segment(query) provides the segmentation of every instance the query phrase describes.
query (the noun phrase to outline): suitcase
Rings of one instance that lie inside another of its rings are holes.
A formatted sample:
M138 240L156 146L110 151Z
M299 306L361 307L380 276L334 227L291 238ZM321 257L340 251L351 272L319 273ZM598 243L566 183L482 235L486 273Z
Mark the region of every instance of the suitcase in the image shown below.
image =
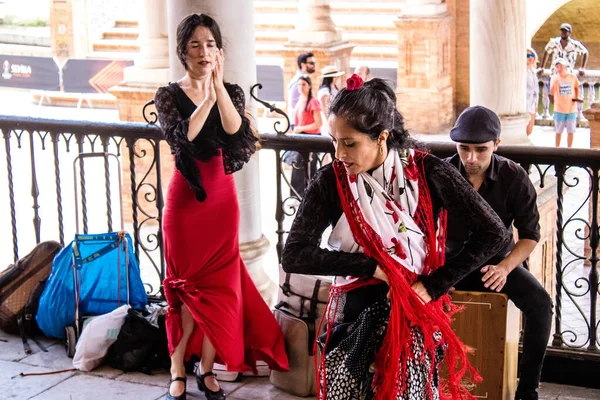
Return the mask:
M60 244L54 241L47 241L38 244L30 253L16 262L0 274L0 329L10 333L20 333L25 353L30 355L31 351L28 341L38 330L35 320L40 298L46 282L51 272L52 263L54 258L61 248Z
M459 306L464 306L465 310L455 315L452 326L457 335L466 346L474 349L474 353L468 355L469 360L482 377L483 381L475 385L471 392L476 398L482 398L504 400L514 400L517 381L520 312L505 294L497 293L454 291L451 301Z
M326 309L331 282L331 278L296 274L289 274L280 269L280 287L278 295L278 303L275 307L274 315L281 327L283 332L290 370L287 372L271 371L270 382L276 387L286 392L302 397L314 395L317 387L314 359L315 355L313 351L319 323Z

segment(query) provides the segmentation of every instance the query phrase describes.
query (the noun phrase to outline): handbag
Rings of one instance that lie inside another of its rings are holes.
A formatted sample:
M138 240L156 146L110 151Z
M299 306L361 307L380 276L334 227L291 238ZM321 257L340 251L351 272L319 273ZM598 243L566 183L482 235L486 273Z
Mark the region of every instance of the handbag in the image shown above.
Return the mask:
M290 368L288 372L271 371L270 382L276 387L284 391L297 396L307 396L314 395L316 390L316 378L314 360L315 355L313 350L319 323L326 309L331 281L330 277L324 277L286 273L280 269L280 287L278 295L278 303L275 307L274 315L282 329Z

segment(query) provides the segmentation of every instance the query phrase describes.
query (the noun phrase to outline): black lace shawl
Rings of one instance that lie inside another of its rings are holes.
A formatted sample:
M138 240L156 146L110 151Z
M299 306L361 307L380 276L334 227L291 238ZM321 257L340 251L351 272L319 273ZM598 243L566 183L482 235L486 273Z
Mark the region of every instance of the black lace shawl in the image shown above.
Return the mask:
M258 139L253 134L249 119L245 116L245 98L243 90L236 84L225 83L225 87L235 107L241 116L242 122L238 132L232 135L227 134L224 130L217 104L213 106L201 131L191 143L188 139L189 118L197 107L176 82L158 89L154 99L160 123L166 139L175 157L176 168L181 172L195 192L198 201L204 201L207 195L202 185L200 173L196 165L195 160L207 162L213 157L219 155L219 149L222 149L223 161L225 173L231 174L241 169L256 150L256 143Z

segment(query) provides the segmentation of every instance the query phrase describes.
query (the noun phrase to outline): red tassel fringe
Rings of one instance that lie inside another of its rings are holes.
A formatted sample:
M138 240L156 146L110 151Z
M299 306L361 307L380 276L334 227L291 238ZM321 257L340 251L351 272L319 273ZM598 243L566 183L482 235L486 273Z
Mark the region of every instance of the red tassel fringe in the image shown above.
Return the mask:
M471 400L475 399L462 384L462 380L469 374L472 381L477 382L482 379L467 360L465 347L455 334L450 325L452 315L460 309L452 304L448 295L424 305L411 286L419 277L407 269L398 265L397 261L387 252L381 238L365 220L350 190L346 171L342 164L335 160L334 165L338 188L344 213L347 217L355 240L363 249L366 255L377 260L389 279L391 308L387 331L381 348L376 358L377 372L373 383L377 388L376 400L388 400L393 399L406 390L408 360L415 357L412 351L411 325L417 327L421 330L424 340L424 350L420 359L427 357L434 361L436 348L442 343L434 342L434 332L442 332L442 342L447 345L444 360L448 368L448 380L441 380L439 391L441 400ZM414 218L426 237L426 242L428 247L424 274L428 274L443 265L446 230L446 212L442 211L439 217L439 225L436 233L432 210L432 205L423 167L423 160L428 154L416 150L414 160L418 171L419 193L419 203ZM349 291L358 287L379 282L373 278L338 288L332 288L328 306L323 318L327 318L327 340L333 323L331 316L335 315L340 293ZM327 392L324 366L325 358L324 351L319 358L315 357L315 364L320 363L317 367L317 381L323 381L322 389L317 394L317 399L326 400ZM321 332L323 320L321 320L318 332ZM434 394L429 390L428 399Z

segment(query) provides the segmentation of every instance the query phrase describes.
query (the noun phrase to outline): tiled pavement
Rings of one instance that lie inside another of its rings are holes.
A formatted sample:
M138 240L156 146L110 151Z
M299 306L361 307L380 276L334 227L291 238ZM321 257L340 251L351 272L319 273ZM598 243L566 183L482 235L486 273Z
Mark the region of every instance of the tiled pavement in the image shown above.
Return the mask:
M52 375L15 377L21 373L42 373L72 368L71 359L66 357L62 343L58 341L45 338L40 341L47 347L48 353L41 352L36 344L32 343L34 354L25 355L19 337L7 335L0 331L0 400L17 399L46 400L114 400L124 399L147 400L158 400L163 398L169 378L167 371L163 370L157 371L151 376L140 373L127 373L104 366L90 373L66 372ZM249 377L238 383L221 383L230 400L298 400L302 398L289 395L271 386L266 378L255 378ZM540 389L540 400L585 400L600 399L600 390L544 383ZM194 376L188 376L188 399L204 399L203 395L196 389Z

